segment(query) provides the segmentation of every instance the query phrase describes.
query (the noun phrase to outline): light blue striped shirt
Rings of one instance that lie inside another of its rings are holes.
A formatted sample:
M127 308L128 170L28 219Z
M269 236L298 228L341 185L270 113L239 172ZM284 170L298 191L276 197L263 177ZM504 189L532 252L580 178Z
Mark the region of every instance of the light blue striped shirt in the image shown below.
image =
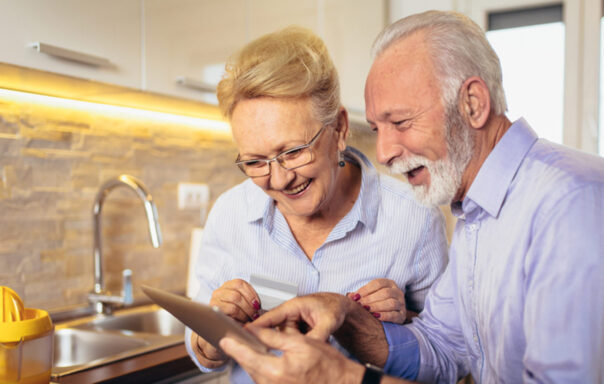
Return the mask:
M310 261L295 240L285 219L270 197L249 179L229 190L218 198L209 215L196 265L196 272L201 288L195 300L208 303L214 290L227 281L237 278L249 281L250 275L257 274L298 285L298 296L322 291L342 293L354 292L375 278L390 278L404 290L408 308L415 311L422 310L427 291L447 264L447 244L442 213L437 209L425 208L415 201L408 185L389 176L378 173L366 157L354 148L348 147L345 153L348 161L359 165L362 171L362 182L358 198L349 213L339 221ZM245 382L244 372L235 366L232 378L232 382ZM199 365L189 345L189 330L186 335L187 348L194 361Z
M454 204L452 208L458 219L450 250L450 264L427 296L425 311L408 326L384 325L390 346L398 351L390 354L386 368L393 374L400 373L410 359L410 340L416 338L421 356L417 381L451 383L469 371L478 383L604 383L604 158L574 151L539 138L522 118L512 125L486 159L462 204Z

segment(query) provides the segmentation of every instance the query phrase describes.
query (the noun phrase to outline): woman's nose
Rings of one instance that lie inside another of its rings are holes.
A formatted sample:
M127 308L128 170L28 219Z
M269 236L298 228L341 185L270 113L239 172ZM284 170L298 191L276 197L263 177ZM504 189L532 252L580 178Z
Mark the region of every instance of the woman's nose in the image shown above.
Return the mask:
M404 148L400 142L400 138L396 135L395 130L386 127L378 130L376 142L376 157L379 163L389 166L392 162L392 161L403 154Z
M274 161L268 164L271 168L270 179L270 185L271 189L278 190L282 190L293 180L295 176L293 171L285 169L278 161Z

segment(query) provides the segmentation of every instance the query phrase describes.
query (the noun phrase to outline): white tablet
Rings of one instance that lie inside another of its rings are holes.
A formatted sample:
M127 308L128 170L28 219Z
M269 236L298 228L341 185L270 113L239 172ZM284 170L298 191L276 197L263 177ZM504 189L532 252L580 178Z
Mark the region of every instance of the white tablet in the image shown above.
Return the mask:
M246 344L257 351L267 353L268 349L258 338L248 331L243 328L238 322L221 312L218 307L214 307L193 301L185 297L173 294L166 291L142 285L143 292L157 304L169 312L200 336L206 340L215 347L220 350L219 341L226 336L234 338Z

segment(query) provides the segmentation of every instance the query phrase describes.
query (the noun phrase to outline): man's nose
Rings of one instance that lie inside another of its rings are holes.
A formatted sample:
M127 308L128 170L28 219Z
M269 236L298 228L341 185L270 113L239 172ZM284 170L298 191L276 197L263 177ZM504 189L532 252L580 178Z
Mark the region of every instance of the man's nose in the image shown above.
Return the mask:
M376 144L376 157L379 163L386 165L390 165L394 159L402 155L404 150L402 144L400 143L395 130L386 127L378 130Z
M270 185L271 189L278 190L282 190L294 179L295 175L293 171L285 169L278 161L272 161L268 166L271 167L270 180Z

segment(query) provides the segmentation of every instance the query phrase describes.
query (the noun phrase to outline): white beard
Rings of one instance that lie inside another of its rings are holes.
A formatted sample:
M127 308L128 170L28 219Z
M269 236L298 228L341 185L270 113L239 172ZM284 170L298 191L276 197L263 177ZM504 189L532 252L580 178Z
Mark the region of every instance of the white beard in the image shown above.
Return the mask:
M456 109L448 112L447 125L445 130L447 145L447 157L433 161L418 155L412 155L404 159L396 159L390 167L391 172L403 175L420 166L424 166L430 177L430 184L410 185L416 198L420 203L429 207L450 204L460 188L463 174L474 152L474 133L471 127L466 126Z
M430 175L430 184L411 185L412 190L416 198L421 204L432 207L451 203L461 183L461 176L463 173L463 169L458 169L448 155L446 158L433 161L421 156L413 156L406 159L398 159L393 162L390 168L391 172L405 175L407 172L420 166L424 166Z

